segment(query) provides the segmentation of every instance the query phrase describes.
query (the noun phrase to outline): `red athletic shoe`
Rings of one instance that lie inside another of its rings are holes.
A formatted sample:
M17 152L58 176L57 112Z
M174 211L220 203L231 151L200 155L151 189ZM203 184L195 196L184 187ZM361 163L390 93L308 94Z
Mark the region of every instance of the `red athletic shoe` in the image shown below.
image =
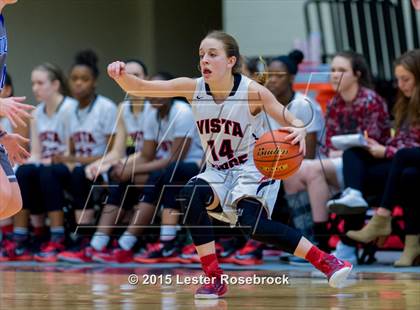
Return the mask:
M260 242L253 240L249 240L241 250L237 251L236 255L232 258L232 262L239 265L258 265L263 264L263 250Z
M227 284L223 283L221 280L221 276L224 272L219 268L215 268L214 265L209 265L204 271L207 277L211 279L210 284L205 284L196 290L195 295L195 299L216 299L223 296L227 293L228 288Z
M32 253L26 245L26 241L22 242L17 242L13 240L9 240L5 239L4 241L3 239L0 249L0 262L13 261L29 261L33 260L33 255Z
M195 298L198 299L216 299L225 295L228 289L227 285L221 282L220 278L212 278L214 279L213 283L206 284L197 289L195 293Z
M96 262L105 263L128 263L133 262L133 255L134 255L133 251L129 250L124 250L118 247L112 250L113 251L96 252L92 255L92 259Z
M233 247L229 245L225 245L227 246L223 246L222 250L218 252L216 249L216 252L219 263L232 263L234 262L234 258L236 253L236 249Z
M352 264L346 261L337 258L333 255L329 254L322 258L317 268L327 276L328 282L331 287L340 287L346 279L350 273L352 269Z
M140 263L164 263L179 262L178 254L178 249L176 246L172 245L165 247L164 243L158 242L153 244L149 244L146 251L142 253L136 254L134 257L134 261Z
M63 242L57 242L49 241L48 243L41 247L41 251L38 253L34 255L34 259L39 262L57 262L57 255L65 249Z
M84 247L76 251L64 251L58 254L57 257L58 260L73 263L88 263L92 262L92 257L93 249L90 247Z
M178 258L178 262L187 264L190 263L200 263L200 259L196 251L194 244L191 244L184 246Z

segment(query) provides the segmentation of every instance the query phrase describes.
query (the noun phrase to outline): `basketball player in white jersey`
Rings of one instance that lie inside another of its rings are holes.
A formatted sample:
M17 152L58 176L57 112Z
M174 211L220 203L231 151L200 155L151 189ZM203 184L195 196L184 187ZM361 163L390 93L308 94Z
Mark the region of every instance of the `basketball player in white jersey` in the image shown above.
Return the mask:
M135 97L130 97L119 105L117 130L112 148L113 149L104 156L85 167L85 173L88 180L95 181L100 175L104 175L109 170L120 169L120 166L126 166L128 152L141 153L143 147L145 126L146 119L150 117L152 109L149 102L145 98ZM101 236L109 236L112 232L112 227L119 214L122 219L125 215L119 207L121 204L120 200L124 197L128 184L132 184L131 182L125 183L113 182L113 180L109 180L110 185L108 189L109 193L108 203L103 207L97 230L90 242L93 248L99 250L101 249L95 244L99 243L105 247L109 239ZM58 257L60 260L72 262L91 262L91 253L87 253L83 247L80 251L69 251L61 252ZM138 59L127 60L127 72L141 79L147 79L147 68L143 62ZM115 206L109 202L118 200ZM127 149L127 141L129 141L129 146L132 150ZM102 241L106 239L106 244ZM131 191L126 195L131 194Z
M117 130L112 150L100 159L86 166L85 171L88 178L92 180L96 178L102 173L108 170L112 166L118 163L123 164L126 159L127 147L127 141L130 147L134 148L130 151L141 152L144 140L144 124L149 115L151 107L149 102L145 98L135 97L131 97L120 104L118 112L118 119ZM126 60L127 72L141 79L147 79L147 68L141 60Z
M154 209L154 204L159 197L164 186L166 173L174 174L174 179L182 182L180 175L184 176L184 185L188 180L185 175L194 176L198 171L197 162L201 161L202 151L194 124L190 107L184 102L170 98L157 99L153 98L150 103L154 107L144 125L144 146L141 153L131 162L127 163L128 168L123 171L120 179L122 183L133 175L148 176L143 190L142 201L147 202L146 209L142 209L142 205L136 206L136 210L140 208L139 222L152 216ZM132 218L130 225L119 240L117 247L110 252L103 253L104 246L108 243L110 237L108 232L100 227L90 243L96 252L91 256L95 261L104 262L128 262L133 260L133 253L132 249L137 240L138 231L137 226L142 224ZM139 201L139 191L132 192L127 190L124 201L111 191L108 203L123 210L132 209ZM162 72L154 75L153 80L168 80L173 78L170 74ZM163 212L163 223L171 213L169 209ZM102 222L102 217L99 226L114 224ZM163 196L170 196L174 199L175 193ZM174 203L165 203L170 208ZM171 166L175 161L179 166ZM146 216L143 212L148 212Z
M200 134L203 147L206 151L207 170L191 180L183 190L186 206L184 221L188 225L206 276L211 280L196 291L195 298L217 298L227 293L227 285L222 280L222 272L215 253L214 237L210 216L218 220L225 221L233 225L240 225L251 238L275 245L284 250L306 259L326 275L331 286L339 286L351 271L352 265L320 250L306 239L301 233L282 224L269 219L272 206L271 202L277 193L278 181L267 179L260 174L253 163L252 152L256 139L263 134L264 111L276 121L286 128L291 133L287 137L293 144L300 143L300 150L305 153L305 130L302 122L285 109L266 88L239 74L241 66L239 48L234 37L219 31L212 31L201 41L199 52L202 77L198 79L180 78L168 81L143 81L125 73L125 63L118 61L111 63L108 67L108 73L125 91L148 96L184 96L192 104L194 117Z
M75 58L75 62L70 72L69 81L72 96L78 101L78 105L70 118L70 154L66 156L53 156L53 163L64 163L71 174L67 185L73 199L72 203L75 210L75 217L77 225L92 224L94 220L94 202L88 197L94 183L86 177L85 166L91 164L99 159L112 149L117 120L117 105L109 99L96 93L96 87L99 74L99 70L97 66L98 59L95 53L90 50L78 52ZM89 238L82 238L78 235L78 244L89 240Z

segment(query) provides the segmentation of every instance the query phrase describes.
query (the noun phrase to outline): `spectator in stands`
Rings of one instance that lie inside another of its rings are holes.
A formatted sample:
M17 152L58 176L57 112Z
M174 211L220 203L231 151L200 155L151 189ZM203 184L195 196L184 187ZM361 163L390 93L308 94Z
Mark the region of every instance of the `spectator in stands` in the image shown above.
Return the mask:
M333 208L337 205L341 206L342 213L356 212L358 210L365 211L361 207L367 208L368 204L363 197L372 193L377 195L383 192L381 206L368 224L360 231L349 231L347 235L353 239L363 242L369 242L380 236L388 236L391 232L391 212L396 203L401 203L405 210L406 228L406 236L404 252L400 260L395 263L396 266L408 266L412 264L416 256L420 254L418 221L419 217L419 211L417 197L420 181L419 169L420 165L420 153L418 148L403 150L397 153L398 149L420 147L420 49L406 52L396 60L395 73L398 83L399 92L397 101L394 108L396 131L395 136L382 144L371 138L367 139L369 144L367 149L359 148L348 149L344 154L344 178L347 188L340 199L330 201L329 205Z
M328 215L327 202L333 195L343 189L342 157L343 151L336 149L332 144L331 137L338 135L367 132L370 137L383 143L389 138L390 132L389 116L385 101L370 88L372 87L369 69L363 56L351 51L337 53L331 62L331 82L333 87L337 92L336 96L328 103L325 119L326 126L325 135L325 143L321 151L329 158L318 160L305 160L297 173L289 178L285 184L287 199L292 205L297 201L301 204L310 202L314 224L314 232L321 248L327 248L329 236L327 228ZM334 255L356 264L356 250L354 241L343 237L338 244ZM307 191L309 197L305 199L298 197L302 191ZM346 221L346 230L352 229L352 221Z

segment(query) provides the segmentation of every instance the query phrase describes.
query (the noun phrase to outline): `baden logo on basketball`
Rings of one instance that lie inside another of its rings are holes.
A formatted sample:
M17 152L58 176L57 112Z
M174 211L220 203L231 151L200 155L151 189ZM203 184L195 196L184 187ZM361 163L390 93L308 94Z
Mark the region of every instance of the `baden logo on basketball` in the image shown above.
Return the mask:
M255 145L253 153L254 157L254 162L257 169L265 176L272 179L285 179L295 173L299 168L303 159L302 153L300 153L298 144L294 145L289 141L284 138L290 134L288 131L279 129L267 132L258 139Z
M286 155L290 152L286 149L282 149L278 147L275 148L270 150L263 147L259 147L257 151L257 155L263 157L263 156L267 156L278 155L279 157L282 156Z

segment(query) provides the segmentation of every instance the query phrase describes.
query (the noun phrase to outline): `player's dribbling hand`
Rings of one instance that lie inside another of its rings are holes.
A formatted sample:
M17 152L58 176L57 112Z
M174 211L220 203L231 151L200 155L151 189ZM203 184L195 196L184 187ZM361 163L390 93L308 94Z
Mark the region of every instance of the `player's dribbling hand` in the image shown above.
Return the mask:
M15 133L5 134L0 140L0 143L4 145L4 146L7 151L9 159L12 165L25 163L30 156L30 154L25 148L21 146L21 144L28 143L30 139L27 139Z
M299 150L302 154L304 157L306 153L306 143L305 139L306 135L306 129L302 127L285 127L281 129L287 130L291 133L284 138L287 140L291 140L291 144L295 144L299 143Z
M29 119L33 117L26 111L30 111L35 108L34 106L22 103L25 101L26 97L10 97L6 98L0 98L0 116L4 116L7 117L15 128L19 125L18 124L26 127L27 125L23 119L25 118Z
M120 61L115 61L108 65L107 70L109 76L113 79L118 79L121 75L125 74L125 63Z

